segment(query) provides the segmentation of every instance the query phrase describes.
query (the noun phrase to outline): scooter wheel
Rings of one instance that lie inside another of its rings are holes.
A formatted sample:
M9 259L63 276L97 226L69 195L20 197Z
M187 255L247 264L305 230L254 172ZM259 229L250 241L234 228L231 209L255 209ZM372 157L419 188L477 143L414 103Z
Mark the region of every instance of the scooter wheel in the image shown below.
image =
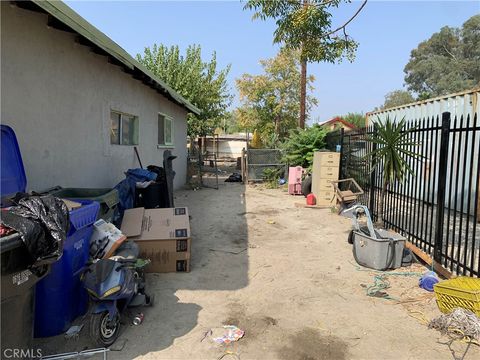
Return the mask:
M118 314L113 322L109 320L109 315L108 311L100 313L96 314L92 314L90 321L90 335L93 341L100 346L105 347L109 347L115 342L119 335L120 327L120 319Z
M154 304L155 296L153 295L146 295L147 301L146 306L152 307Z
M354 233L353 230L351 230L348 237L348 240L347 240L349 244L353 244L354 237Z

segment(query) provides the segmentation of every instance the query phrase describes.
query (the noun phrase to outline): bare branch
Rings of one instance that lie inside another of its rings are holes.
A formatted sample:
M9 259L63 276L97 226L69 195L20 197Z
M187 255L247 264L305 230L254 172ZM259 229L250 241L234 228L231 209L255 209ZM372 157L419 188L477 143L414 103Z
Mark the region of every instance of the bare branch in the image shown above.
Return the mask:
M330 36L331 35L342 29L345 30L346 26L360 13L366 4L368 0L364 0L364 1L362 4L352 17L341 26L330 32L324 35L324 37Z
M449 51L445 45L442 45L442 46L449 56L450 55L454 60L458 60L457 59L454 54Z

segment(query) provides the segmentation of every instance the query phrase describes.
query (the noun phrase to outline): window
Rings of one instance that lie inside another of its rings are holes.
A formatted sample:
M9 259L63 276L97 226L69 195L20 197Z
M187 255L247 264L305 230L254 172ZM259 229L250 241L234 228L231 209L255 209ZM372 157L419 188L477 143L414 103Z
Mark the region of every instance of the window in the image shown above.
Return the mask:
M161 146L169 146L173 145L173 119L169 117L162 114L158 114L158 145Z
M111 144L122 145L138 145L139 141L139 124L138 117L136 116L118 112L116 111L111 111L111 132L110 136Z

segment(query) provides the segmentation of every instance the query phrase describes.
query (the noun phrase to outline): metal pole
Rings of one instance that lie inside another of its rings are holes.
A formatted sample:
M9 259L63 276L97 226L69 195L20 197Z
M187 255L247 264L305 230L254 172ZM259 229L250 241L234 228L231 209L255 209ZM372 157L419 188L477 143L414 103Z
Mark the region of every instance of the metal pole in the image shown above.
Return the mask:
M370 177L369 206L370 212L373 216L375 220L376 213L375 200L375 194L376 172L376 167L371 168L374 163L374 159L370 157L370 167L369 165L370 171ZM376 137L376 127L375 124L372 128L372 137ZM376 149L376 143L372 143L372 151L373 153ZM364 130L368 133L368 127Z
M340 153L339 170L338 179L341 180L344 178L343 175L343 163L344 149L343 145L344 135L344 129L342 126L340 134Z
M245 159L246 155L244 154L246 153L245 148L243 148L241 154L241 169L242 179L242 183L246 183L246 172L245 167L246 169L245 162L246 161Z
M444 220L445 198L445 193L447 173L447 168L449 144L450 123L451 119L449 111L442 114L441 142L440 146L438 182L437 193L437 208L435 232L434 256L434 260L439 263L441 262L441 258L443 245L443 230Z

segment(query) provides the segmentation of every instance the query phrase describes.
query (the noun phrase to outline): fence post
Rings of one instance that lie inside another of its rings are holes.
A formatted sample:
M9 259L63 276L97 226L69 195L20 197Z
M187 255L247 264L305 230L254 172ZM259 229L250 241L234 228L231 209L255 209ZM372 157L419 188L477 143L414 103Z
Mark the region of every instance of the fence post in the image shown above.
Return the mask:
M447 172L447 166L449 143L449 138L451 117L449 112L444 112L442 115L441 140L440 144L439 167L437 193L437 206L436 221L435 234L434 255L434 259L437 263L441 263L441 259L443 244L444 208L445 210L445 192Z
M241 166L242 182L244 185L247 181L246 176L246 151L244 147L241 152Z
M340 134L340 152L339 171L339 180L340 180L344 178L343 165L344 145L343 147L344 135L344 129L342 126Z
M374 163L374 159L373 158L369 158L370 164L369 163L370 176L370 180L369 203L369 209L375 220L376 215L375 198L375 191L376 171L376 167L371 168L371 167ZM376 133L376 126L375 124L372 128L372 137L375 137ZM372 142L372 152L374 152L375 151L377 146L376 143ZM366 135L368 135L368 128L369 127L365 128Z

